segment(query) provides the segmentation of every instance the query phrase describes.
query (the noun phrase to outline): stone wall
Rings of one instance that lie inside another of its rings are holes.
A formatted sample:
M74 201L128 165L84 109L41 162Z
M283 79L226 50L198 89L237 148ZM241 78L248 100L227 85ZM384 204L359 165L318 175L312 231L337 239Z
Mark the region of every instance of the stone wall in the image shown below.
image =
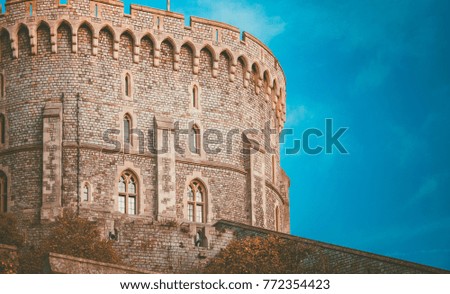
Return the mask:
M243 142L242 130L252 128L262 130L268 121L279 133L285 122L285 76L275 57L267 47L246 32L241 41L239 29L226 24L193 17L189 27L184 26L184 16L176 13L132 5L130 15L124 15L122 1L69 0L67 5L59 5L58 1L7 1L6 13L0 16L0 72L4 80L4 94L0 102L0 111L6 118L6 143L0 146L0 168L8 177L8 211L17 213L30 238L41 233L35 224L54 220L64 207L76 208L93 219L103 218L109 231L114 228L115 219L112 215L118 210L117 184L121 171L131 170L138 179L138 215L150 221L172 219L182 222L187 220L186 188L190 180L199 179L207 191L207 225L223 218L274 229L274 205L279 205L283 215L289 211L288 191L289 181L280 167L278 142L273 140L274 157L265 150L263 132L253 135L251 139L260 143L258 165L252 165L243 150L250 147ZM203 150L198 155L188 149L188 134L181 132L176 149L177 129L190 129L193 124L197 125L203 134L200 142L205 142L205 130L216 129L224 136L225 143L210 147L223 149L217 153ZM151 147L163 137L167 130L170 143L169 154L155 153ZM130 145L124 141L124 116L129 116L133 132ZM281 217L280 231L289 232L289 217ZM89 187L89 200L82 201L82 190L85 184ZM193 87L198 87L198 108L193 105ZM129 89L124 81L129 76Z
M321 260L326 263L328 269L327 273L346 274L417 274L450 273L449 271L402 260L379 255L344 247L303 238L246 225L227 221L220 221L215 224L215 228L218 230L232 231L235 238L244 238L254 236L263 236L274 235L286 239L292 240L301 244L307 245L316 250L312 259Z
M115 221L115 231L118 236L118 241L114 243L114 247L121 255L125 264L129 264L139 268L154 272L167 273L197 273L202 271L208 260L218 254L221 249L225 247L234 237L232 230L216 230L213 226L188 223L178 223L173 221L159 222L152 222L145 218L135 218L133 219L121 217L117 215ZM207 238L203 240L200 244L195 244L197 230L203 230Z
M442 273L446 274L450 272L440 269L415 263L379 255L325 243L242 224L228 221L219 221L212 226L206 226L201 228L207 231L209 238L199 247L194 244L195 234L199 227L190 223L164 222L154 222L142 217L130 218L117 215L115 217L115 232L117 239L113 246L119 252L123 259L123 263L134 267L107 264L89 260L51 253L48 258L45 270L48 273L188 273L200 273L205 265L224 248L228 245L231 240L254 236L264 236L273 235L296 242L314 249L314 256L308 258L324 263L328 273L349 274L437 274ZM15 247L0 244L0 253L16 254Z
M306 245L314 249L315 255L310 258L324 263L328 273L347 274L423 274L448 273L448 271L415 263L343 247L294 236L238 223L227 221L219 221L212 226L205 227L210 236L202 248L194 245L195 233L198 227L188 223L165 222L151 222L144 218L131 220L127 218L116 218L116 227L118 235L118 241L114 243L115 249L119 251L123 258L124 263L149 272L168 273L200 273L211 258L215 256L233 240L253 236L264 236L273 235Z

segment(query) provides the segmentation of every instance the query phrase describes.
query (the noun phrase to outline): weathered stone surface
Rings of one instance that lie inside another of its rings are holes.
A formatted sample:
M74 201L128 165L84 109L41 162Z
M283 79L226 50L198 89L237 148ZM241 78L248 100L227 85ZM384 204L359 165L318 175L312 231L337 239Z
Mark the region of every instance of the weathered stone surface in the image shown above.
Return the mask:
M225 219L289 233L289 180L280 167L279 142L272 142L275 151L272 155L264 149L264 136L262 131L268 121L279 133L285 121L285 76L275 57L267 47L246 32L241 41L239 29L223 23L192 17L190 27L185 26L183 15L132 4L130 15L123 15L123 2L114 0L72 0L61 6L58 1L29 1L15 0L6 2L6 13L0 16L0 72L4 81L0 103L0 111L5 117L5 143L0 145L0 169L7 177L7 210L17 216L28 241L36 240L46 233L45 224L52 221L66 208L76 209L81 215L101 223L104 238L117 231L120 237L116 244L117 249L126 255L126 261L145 269L163 272L195 270L232 238L219 234L212 226L217 220ZM130 172L136 182L136 215L120 214L118 183L122 172ZM187 188L194 179L204 184L204 222L189 222ZM199 145L205 143L211 128L223 135L224 143L210 146L212 150L221 149L219 153L200 148L198 154L190 149L188 132L195 123L200 131ZM248 147L243 140L242 131L253 128L261 131L252 137L260 146L256 154L241 152ZM203 248L195 247L194 238L200 230L206 239ZM157 251L146 251L146 244L155 244ZM276 206L280 211L278 229L275 220ZM173 228L165 228L165 222L178 224ZM130 136L126 136L125 128L128 123ZM166 137L168 141L166 151L163 141ZM195 87L197 102L193 102ZM180 233L180 223L186 232Z

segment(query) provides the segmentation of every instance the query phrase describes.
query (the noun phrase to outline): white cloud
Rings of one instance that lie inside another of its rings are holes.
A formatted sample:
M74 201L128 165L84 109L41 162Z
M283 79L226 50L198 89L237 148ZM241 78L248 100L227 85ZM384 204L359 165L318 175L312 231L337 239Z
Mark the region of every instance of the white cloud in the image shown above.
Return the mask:
M414 200L419 200L431 194L437 190L438 186L438 182L436 178L435 177L431 177L431 178L426 179L421 185L419 189L414 197Z
M420 137L420 135L405 127L397 124L395 124L389 121L385 121L385 126L386 130L390 132L389 135L391 139L386 146L389 152L391 152L397 156L396 164L400 167L406 167L411 163L416 161L418 154L424 154L428 148L428 143Z
M445 183L449 177L448 173L438 173L430 176L421 181L416 193L412 196L408 202L408 207L412 205L417 205L417 204L421 205L426 202L430 201L432 196L436 196L443 183Z
M390 65L386 64L382 62L377 59L373 59L369 64L358 73L355 79L354 86L352 90L355 95L360 95L365 91L375 89L379 87L383 86L390 73L391 69Z
M290 115L287 122L293 125L297 124L297 123L302 121L305 119L307 112L306 107L303 105L301 105L293 109L289 110Z

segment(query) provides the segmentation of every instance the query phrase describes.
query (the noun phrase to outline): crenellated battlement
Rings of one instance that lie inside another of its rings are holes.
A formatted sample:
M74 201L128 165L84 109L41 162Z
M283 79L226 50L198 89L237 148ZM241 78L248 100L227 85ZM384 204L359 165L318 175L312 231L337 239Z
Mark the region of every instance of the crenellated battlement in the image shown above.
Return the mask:
M163 53L162 43L170 44L173 54L173 70L177 72L180 68L182 48L187 46L192 52L192 75L198 75L201 68L200 51L207 50L212 58L211 66L212 78L217 78L219 74L219 60L222 55L229 61L228 76L230 83L241 81L247 87L254 83L256 95L263 91L267 103L271 103L280 132L285 122L286 107L285 76L276 58L267 46L248 33L244 32L241 40L241 33L238 28L220 22L194 17L190 17L190 26L185 26L184 15L133 4L129 15L123 13L123 2L112 0L69 0L66 5L59 4L59 0L46 1L40 0L8 0L6 4L6 12L0 18L0 32L10 40L11 56L1 56L2 61L9 58L20 59L19 34L25 32L29 40L32 56L39 56L38 45L38 30L49 30L51 53L58 54L58 30L63 26L68 26L71 35L70 42L71 52L76 55L83 41L79 37L81 29L88 29L91 36L90 44L92 56L97 56L101 45L99 41L101 32L107 31L113 38L111 53L114 60L118 60L122 36L132 39L132 62L138 64L142 58L141 49L143 40L150 40L152 47L153 66L159 68ZM239 62L243 69L242 77L236 78L236 69Z

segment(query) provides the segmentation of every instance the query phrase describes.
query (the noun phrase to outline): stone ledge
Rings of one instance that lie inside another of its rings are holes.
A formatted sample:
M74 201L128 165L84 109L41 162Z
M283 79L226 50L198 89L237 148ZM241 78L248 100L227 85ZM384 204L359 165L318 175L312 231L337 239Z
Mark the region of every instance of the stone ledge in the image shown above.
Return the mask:
M94 2L110 5L121 7L124 7L124 3L122 1L116 0L92 0L90 1Z
M191 24L191 28L194 26L192 25L196 23L199 24L203 24L209 26L221 28L232 31L237 33L241 33L240 32L239 28L236 27L225 23L213 20L206 19L198 17L191 16L190 20Z
M100 262L92 260L54 253L49 253L44 271L45 273L64 274L153 274L156 272L151 272L140 269L114 264Z
M17 251L17 247L12 245L0 244L0 251Z
M184 15L182 14L170 11L158 9L140 5L135 4L131 4L131 12L138 11L146 12L157 15L162 16L167 16L184 20Z
M220 162L215 161L199 160L191 159L183 157L177 156L176 157L176 163L188 164L193 165L211 168L214 168L227 170L239 173L244 175L248 174L246 170L239 167L237 167L231 164Z

